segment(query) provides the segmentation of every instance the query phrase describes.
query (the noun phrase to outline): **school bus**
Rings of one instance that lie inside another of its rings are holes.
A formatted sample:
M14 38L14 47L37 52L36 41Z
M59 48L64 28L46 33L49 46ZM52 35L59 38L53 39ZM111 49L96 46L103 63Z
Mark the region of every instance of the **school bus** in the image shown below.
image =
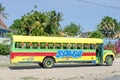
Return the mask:
M10 57L10 62L13 63L37 63L41 66L45 68L52 68L54 65L54 63L66 63L70 62L79 63L89 63L99 65L101 65L105 63L107 66L111 66L113 64L114 58L115 56L113 52L109 50L104 50L103 45L103 39L95 38L80 38L62 37L56 37L38 36L22 36L14 35L13 38L12 43L12 47Z

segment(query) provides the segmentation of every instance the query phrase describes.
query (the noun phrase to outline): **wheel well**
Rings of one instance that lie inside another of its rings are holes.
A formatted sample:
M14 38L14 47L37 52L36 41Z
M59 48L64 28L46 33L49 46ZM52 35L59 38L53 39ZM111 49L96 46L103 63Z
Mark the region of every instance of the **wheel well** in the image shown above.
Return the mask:
M113 61L114 60L113 55L107 55L105 58L105 60L108 56L112 57Z
M56 62L55 58L51 56L46 56L43 60L43 61L47 58L51 58Z

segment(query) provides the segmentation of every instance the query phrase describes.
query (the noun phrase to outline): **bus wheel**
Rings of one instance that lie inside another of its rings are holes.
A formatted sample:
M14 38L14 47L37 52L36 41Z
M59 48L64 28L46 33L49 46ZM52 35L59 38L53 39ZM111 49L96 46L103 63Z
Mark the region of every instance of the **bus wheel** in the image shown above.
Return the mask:
M106 64L107 66L111 66L113 63L113 58L109 56L107 56L106 60Z
M52 68L54 65L54 59L52 58L45 58L42 64L44 68Z

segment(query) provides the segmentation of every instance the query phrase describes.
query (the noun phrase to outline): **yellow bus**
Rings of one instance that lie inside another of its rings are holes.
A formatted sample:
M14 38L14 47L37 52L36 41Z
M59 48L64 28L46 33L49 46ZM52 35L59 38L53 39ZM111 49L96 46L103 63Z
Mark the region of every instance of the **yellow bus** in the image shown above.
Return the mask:
M98 64L103 65L101 64L106 63L106 65L111 66L114 60L115 55L114 54L112 51L108 50L104 50L103 45L103 40L98 38L79 38L61 37L55 37L37 36L21 36L15 35L13 36L12 45L12 50L10 56L10 62L13 63L29 63L34 62L32 63L37 63L41 66L45 68L52 68L54 65L54 63L63 63L68 62L81 63L79 62L86 63Z

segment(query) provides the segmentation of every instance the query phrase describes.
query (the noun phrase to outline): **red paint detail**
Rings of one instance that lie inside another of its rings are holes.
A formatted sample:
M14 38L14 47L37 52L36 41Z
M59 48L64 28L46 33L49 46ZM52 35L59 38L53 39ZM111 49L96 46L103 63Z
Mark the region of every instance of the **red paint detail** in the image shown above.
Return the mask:
M14 59L15 56L56 56L57 53L55 52L12 52L11 55L11 59ZM94 52L83 52L82 56L96 56L96 53Z
M46 43L46 47L48 47L48 43Z
M23 48L24 44L22 41L22 46Z
M32 43L30 43L30 46L32 46Z
M96 52L83 52L82 56L96 56Z
M40 43L38 43L38 48L40 45Z
M15 56L55 56L56 54L56 52L12 52L11 55L11 59L14 59Z

